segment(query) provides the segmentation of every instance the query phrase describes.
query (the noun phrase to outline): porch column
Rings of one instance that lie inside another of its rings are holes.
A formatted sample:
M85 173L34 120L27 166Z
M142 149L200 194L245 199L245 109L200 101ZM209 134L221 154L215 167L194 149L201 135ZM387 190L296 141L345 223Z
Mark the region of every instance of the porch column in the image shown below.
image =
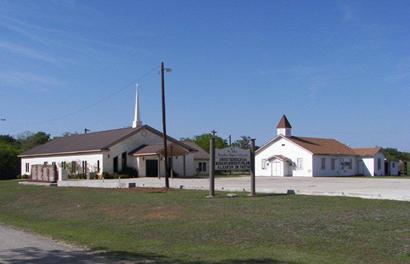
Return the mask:
M175 177L174 176L173 165L173 147L171 143L170 148L170 170L171 178Z
M186 155L183 155L183 177L186 177Z
M161 157L162 156L158 155L158 177L160 180L161 176Z

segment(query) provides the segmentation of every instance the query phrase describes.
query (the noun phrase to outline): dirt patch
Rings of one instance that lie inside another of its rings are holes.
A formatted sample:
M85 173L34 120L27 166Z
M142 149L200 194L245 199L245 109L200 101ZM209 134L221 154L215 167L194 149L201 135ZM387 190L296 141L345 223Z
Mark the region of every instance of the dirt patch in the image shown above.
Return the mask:
M126 188L99 188L79 187L75 187L77 190L87 192L91 190L96 191L106 192L107 191L126 192L133 192L152 193L165 193L169 190L165 188L162 188L146 187Z
M137 188L132 188L116 189L117 191L134 192L152 193L165 193L169 190L166 188L162 188L142 187L135 187Z
M157 208L154 208L150 210L145 212L143 218L147 220L161 220L166 219L171 220L169 219L174 219L178 218L181 214L181 209L177 208L170 208L161 207Z

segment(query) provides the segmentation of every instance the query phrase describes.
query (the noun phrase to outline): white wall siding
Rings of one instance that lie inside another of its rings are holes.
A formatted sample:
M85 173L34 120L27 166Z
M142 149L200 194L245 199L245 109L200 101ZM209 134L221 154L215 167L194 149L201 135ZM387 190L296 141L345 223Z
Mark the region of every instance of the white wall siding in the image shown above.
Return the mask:
M271 157L275 155L282 155L292 160L294 164L289 170L286 174L289 176L313 176L312 161L312 154L308 151L299 146L291 141L284 138L280 138L275 142L261 151L256 154L255 159L255 172L256 176L272 176L272 165L268 161L265 169L262 169L262 160L267 160ZM296 165L298 157L303 159L303 165L302 169L297 169Z
M144 144L162 144L164 139L160 136L145 129L144 129L110 147L109 150L95 154L60 155L46 157L26 158L22 158L21 169L21 174L30 174L31 165L40 164L56 162L57 165L61 165L62 161L70 162L73 161L78 161L80 165L82 161L86 161L90 172L95 170L93 168L97 166L97 160L100 160L100 171L103 172L113 173L114 158L118 156L118 171L123 170L122 165L122 153L127 152L127 167L128 166L139 170L139 176L146 177L146 172L145 163L146 159L158 159L158 156L139 158L128 155L131 151ZM186 156L185 162L186 168L186 176L194 176L196 167L195 168L192 152ZM184 175L183 162L183 156L173 157L173 163L174 171L180 175ZM161 176L165 176L164 160L162 159L160 163L160 168L159 172ZM26 172L26 163L29 163L30 170Z
M108 152L104 156L104 161L105 167L104 171L109 173L113 173L113 169L114 157L118 156L118 169L120 172L123 168L121 167L122 163L121 160L121 156L123 152L127 152L127 154L143 144L157 144L162 143L162 137L159 136L145 129L144 129L129 137L110 147ZM137 158L127 155L127 166L137 168L137 162L134 160Z
M359 158L359 163L361 159L362 161L364 166L363 171L358 170L358 174L363 174L365 176L374 176L374 169L375 163L374 158Z
M202 159L198 159L194 160L193 172L193 176L200 175L202 176L209 175L209 169L210 163L209 165L209 160L205 159L201 160ZM198 167L199 169L199 163L201 162L206 164L205 166L206 170L205 171L197 172Z
M121 170L121 155L124 151L128 153L134 150L143 144L147 145L150 144L162 144L164 139L160 136L149 131L144 129L144 130L118 143L111 147L109 151L104 156L104 162L106 165L106 171L113 174L113 161L115 156L118 156L118 169ZM146 167L145 161L151 159L158 160L158 156L151 156L143 158L139 158L133 157L128 155L128 159L127 164L130 167L139 168L139 176L144 177L146 176ZM185 162L186 170L185 172L186 176L194 176L194 167L193 154L191 153L186 155ZM173 167L175 172L179 175L183 175L184 171L183 166L183 156L179 156L177 157L173 157ZM165 170L164 159L162 158L159 164L160 164L159 172L161 176L165 176ZM145 130L145 136L142 135ZM169 140L168 143L172 143Z
M395 161L390 161L389 164L389 175L392 176L398 176L399 174L399 162Z
M31 165L41 165L47 162L50 166L54 161L59 169L61 167L61 162L65 162L68 164L74 161L81 165L83 161L87 161L88 172L95 172L97 165L97 161L101 162L100 163L100 171L103 171L103 153L98 153L94 154L88 154L66 155L56 156L34 157L21 158L21 174L24 175L24 174L31 175ZM28 163L29 171L26 171L26 163Z
M384 176L385 174L385 165L384 163L385 159L385 155L382 153L380 152L376 154L374 158L374 176ZM379 169L378 167L378 159L380 159L380 163L381 165Z
M328 176L353 176L357 174L357 163L356 156L352 156L326 155L313 155L313 166L314 170L313 175L315 176L319 176L323 177ZM322 158L325 162L325 167L326 168L322 169ZM334 168L332 168L332 159L334 159L335 164ZM351 169L345 162L350 163L351 161Z

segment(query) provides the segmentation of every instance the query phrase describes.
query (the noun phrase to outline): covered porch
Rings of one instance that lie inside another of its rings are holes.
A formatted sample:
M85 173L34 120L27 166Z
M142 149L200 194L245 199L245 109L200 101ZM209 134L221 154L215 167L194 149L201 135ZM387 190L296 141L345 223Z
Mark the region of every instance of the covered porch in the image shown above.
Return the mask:
M163 144L150 144L148 145L142 145L136 149L129 153L129 155L137 159L137 167L140 177L165 177L165 152ZM170 177L185 177L187 174L186 156L191 152L178 144L170 143L167 146L167 150L169 173Z
M292 176L292 167L293 163L292 160L282 155L274 155L268 159L271 171L271 176Z

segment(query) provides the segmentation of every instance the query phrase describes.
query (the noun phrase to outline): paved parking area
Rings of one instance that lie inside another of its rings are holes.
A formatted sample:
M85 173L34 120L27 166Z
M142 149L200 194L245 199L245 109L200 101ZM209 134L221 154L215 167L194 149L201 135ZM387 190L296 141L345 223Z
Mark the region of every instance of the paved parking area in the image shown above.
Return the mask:
M14 264L31 263L41 264L56 263L64 264L79 263L112 263L111 261L95 253L91 252L59 242L37 235L18 230L4 225L0 225L0 263L10 263Z
M410 179L387 178L339 177L256 177L256 191L262 193L287 193L289 190L297 194L312 195L339 196L345 196L366 198L373 199L384 199L410 201ZM72 186L108 188L128 188L129 183L134 183L138 187L164 187L164 179L152 178L134 178L136 179L77 181L65 181L59 184L59 186ZM245 177L216 178L215 184L215 190L226 191L250 191L250 176L244 176ZM178 188L202 190L209 190L208 179L204 178L200 179L170 179L170 186L173 188Z

